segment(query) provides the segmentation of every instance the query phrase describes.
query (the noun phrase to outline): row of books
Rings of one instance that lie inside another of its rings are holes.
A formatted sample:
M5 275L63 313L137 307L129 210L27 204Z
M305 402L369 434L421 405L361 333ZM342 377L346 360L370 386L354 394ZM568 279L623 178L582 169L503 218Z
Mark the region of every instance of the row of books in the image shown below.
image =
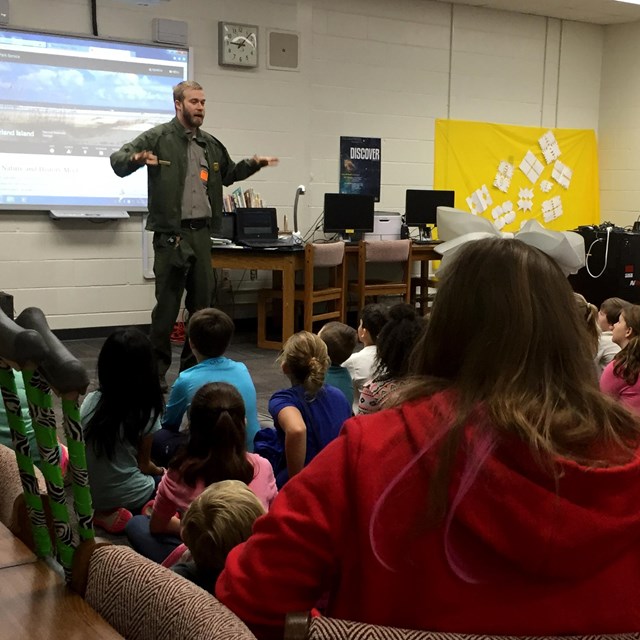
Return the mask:
M264 206L263 202L259 194L257 193L251 188L244 190L240 187L237 187L232 193L223 195L223 201L224 211L228 213L233 212L238 208L260 208Z

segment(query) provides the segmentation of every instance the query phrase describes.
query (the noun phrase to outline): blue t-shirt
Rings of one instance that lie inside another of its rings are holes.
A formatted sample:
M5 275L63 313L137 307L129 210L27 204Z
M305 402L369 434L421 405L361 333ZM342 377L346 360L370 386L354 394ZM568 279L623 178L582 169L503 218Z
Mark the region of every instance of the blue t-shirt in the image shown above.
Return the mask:
M246 428L246 435L247 451L254 452L253 443L254 437L259 428L257 412L257 394L250 373L245 365L225 357L207 359L180 373L171 390L162 421L162 427L177 432L194 395L203 385L213 382L223 382L234 385L244 400L247 423Z
M269 411L274 421L274 425L284 447L284 432L278 423L278 415L285 407L294 406L299 410L304 420L307 431L305 466L328 444L336 438L345 420L351 417L352 413L350 405L340 390L336 388L325 384L312 400L306 400L303 387L298 385L274 393L269 402ZM276 480L279 488L288 480L288 473L286 467L278 472Z

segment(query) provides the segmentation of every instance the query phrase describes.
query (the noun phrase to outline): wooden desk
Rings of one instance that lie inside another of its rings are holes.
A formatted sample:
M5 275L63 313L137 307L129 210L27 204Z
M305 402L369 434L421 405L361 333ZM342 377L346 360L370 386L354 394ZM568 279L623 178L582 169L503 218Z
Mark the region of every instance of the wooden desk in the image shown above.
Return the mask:
M287 340L294 332L294 306L295 284L295 271L304 269L304 258L305 254L303 250L292 251L262 250L243 249L219 247L212 247L211 257L213 268L246 269L267 270L281 273L283 293L282 298L282 329L283 341Z
M37 556L3 524L0 522L0 569L37 562Z
M214 246L211 252L212 268L267 270L281 274L283 292L282 301L283 343L294 333L295 271L304 269L304 250L292 251L258 250ZM429 261L440 260L440 255L436 253L434 244L412 244L412 261L421 263L421 290L426 292L426 285L428 277ZM346 255L357 255L359 245L355 244L346 246Z
M122 637L78 595L70 590L64 583L62 577L41 560L32 563L6 568L0 570L0 637L15 640L31 640L35 638L46 638L50 640L113 639Z

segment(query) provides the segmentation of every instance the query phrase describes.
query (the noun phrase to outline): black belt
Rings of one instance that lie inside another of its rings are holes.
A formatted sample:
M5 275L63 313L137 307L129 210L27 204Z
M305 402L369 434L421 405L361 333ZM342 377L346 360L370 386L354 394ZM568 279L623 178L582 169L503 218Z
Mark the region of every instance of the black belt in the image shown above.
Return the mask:
M196 230L201 229L208 225L209 221L208 217L203 218L183 219L181 222L181 227L187 229Z

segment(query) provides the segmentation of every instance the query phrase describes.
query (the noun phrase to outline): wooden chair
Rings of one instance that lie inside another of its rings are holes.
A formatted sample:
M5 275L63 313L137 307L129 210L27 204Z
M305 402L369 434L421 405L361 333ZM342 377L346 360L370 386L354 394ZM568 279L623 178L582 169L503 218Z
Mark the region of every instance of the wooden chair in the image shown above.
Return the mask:
M116 631L129 640L199 640L205 638L220 640L256 640L254 636L239 618L213 596L175 573L143 557L128 547L117 545L96 546L83 554L81 546L74 560L74 575L85 572L85 578L78 574L78 583L82 588L81 594L89 605L105 619Z
M313 332L313 324L318 321L338 320L344 322L345 312L345 242L335 242L333 243L310 243L305 246L304 282L302 287L295 289L295 301L301 303L303 308L303 327L305 331ZM268 340L266 336L267 304L272 301L282 299L282 290L274 289L264 289L258 293L258 337L257 341L258 347L277 349L282 347L282 337L278 340ZM319 284L318 269L326 270L327 281ZM316 305L323 304L322 310L316 310Z
M640 633L636 632L615 634L598 634L567 636L502 636L487 634L480 635L443 632L411 630L329 618L311 616L310 612L287 614L284 640L344 640L356 638L365 638L369 640L640 640Z
M412 247L411 240L407 240L373 241L361 241L358 250L358 273L356 282L349 283L349 291L355 293L357 297L358 313L363 309L367 297L377 298L378 296L393 295L403 296L405 302L410 302L411 256ZM401 278L397 280L389 280L371 279L368 275L369 267L373 264L397 264L401 266L402 272Z

